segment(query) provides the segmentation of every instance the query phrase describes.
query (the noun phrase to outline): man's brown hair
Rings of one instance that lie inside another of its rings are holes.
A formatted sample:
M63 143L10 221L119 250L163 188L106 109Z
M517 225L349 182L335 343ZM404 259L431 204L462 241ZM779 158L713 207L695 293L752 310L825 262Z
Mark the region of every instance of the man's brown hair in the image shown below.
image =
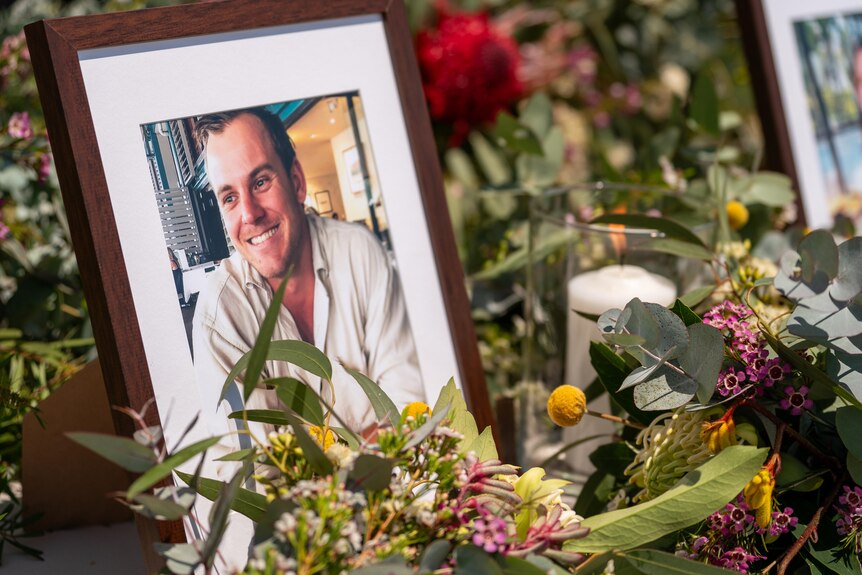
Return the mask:
M206 142L211 134L218 134L225 130L236 118L244 114L250 114L260 119L268 133L278 155L281 159L286 172L290 172L294 160L296 156L294 147L279 117L262 106L208 114L197 118L194 129L195 140L202 152L205 152Z

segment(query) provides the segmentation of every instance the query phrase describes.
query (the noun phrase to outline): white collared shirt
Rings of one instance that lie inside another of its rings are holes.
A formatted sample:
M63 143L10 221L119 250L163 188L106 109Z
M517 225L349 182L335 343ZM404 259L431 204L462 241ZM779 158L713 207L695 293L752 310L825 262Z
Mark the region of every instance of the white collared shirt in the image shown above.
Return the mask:
M401 286L395 268L377 239L364 226L308 215L314 271L314 342L332 361L336 412L353 430L362 430L377 420L365 394L344 366L358 370L377 383L399 408L413 401L425 401L423 386ZM273 295L271 286L236 252L210 274L197 302L193 324L194 364L204 406L204 415L213 433L220 434L236 430L243 423L227 419L227 414L242 409L240 377L219 407L218 398L228 374L243 354L251 350ZM267 361L261 378L292 377L304 381L328 399L328 386L321 387L320 379L287 362ZM301 339L294 318L282 304L272 340ZM246 409L281 409L274 391L260 387L253 391L245 405ZM249 447L248 438L239 435L234 447ZM269 432L270 427L253 425L251 431L256 434Z

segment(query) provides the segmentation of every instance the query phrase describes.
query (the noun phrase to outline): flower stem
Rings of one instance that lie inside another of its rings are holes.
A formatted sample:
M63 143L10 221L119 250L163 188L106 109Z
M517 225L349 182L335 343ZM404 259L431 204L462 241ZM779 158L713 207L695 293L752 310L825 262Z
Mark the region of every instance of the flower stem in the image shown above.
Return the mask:
M780 562L776 571L777 575L784 575L790 563L808 540L815 532L818 526L823 513L827 509L831 507L833 501L837 495L847 478L847 472L844 471L832 491L828 496L823 505L818 507L808 524L806 528L797 540L790 547Z
M603 413L590 410L586 410L585 414L617 423L620 423L629 427L640 429L644 429L646 426L641 423L610 414Z

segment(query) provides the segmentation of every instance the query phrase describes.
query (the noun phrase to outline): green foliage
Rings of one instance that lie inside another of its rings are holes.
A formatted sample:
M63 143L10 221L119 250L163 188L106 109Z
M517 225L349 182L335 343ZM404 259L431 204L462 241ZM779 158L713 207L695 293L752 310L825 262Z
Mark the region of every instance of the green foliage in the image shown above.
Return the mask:
M587 518L582 524L591 529L589 536L565 545L568 550L595 553L617 549L628 550L647 544L665 535L670 534L699 522L734 498L758 471L766 457L766 450L749 447L738 446L725 449L715 457L688 474L673 488L655 499L635 506Z
M696 395L701 403L706 403L712 397L723 359L724 339L717 329L702 323L685 324L676 314L661 306L634 299L622 310L614 309L604 313L598 321L606 340L624 349L642 364L625 377L618 391L634 388L634 403L638 410L650 411L674 409L688 402ZM684 314L686 308L679 302L675 309Z

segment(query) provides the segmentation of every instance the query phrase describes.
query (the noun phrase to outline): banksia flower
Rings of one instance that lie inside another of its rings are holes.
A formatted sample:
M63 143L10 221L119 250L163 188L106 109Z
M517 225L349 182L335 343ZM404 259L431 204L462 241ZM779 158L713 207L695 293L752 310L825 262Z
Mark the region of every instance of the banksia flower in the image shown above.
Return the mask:
M716 454L726 447L737 444L735 423L733 419L733 412L736 407L732 407L719 419L711 422L707 422L702 425L701 432L701 440L706 443L711 453Z
M682 407L673 412L660 415L645 429L638 435L637 443L643 446L624 473L631 476L629 482L643 489L634 497L635 501L643 501L652 499L670 489L682 476L691 471L710 458L712 454L701 436L702 427L714 410L687 412Z
M551 394L548 400L547 407L548 413L552 421L556 424L562 427L569 427L577 425L581 420L586 411L586 397L583 391L576 387L569 385L563 385L556 388Z

